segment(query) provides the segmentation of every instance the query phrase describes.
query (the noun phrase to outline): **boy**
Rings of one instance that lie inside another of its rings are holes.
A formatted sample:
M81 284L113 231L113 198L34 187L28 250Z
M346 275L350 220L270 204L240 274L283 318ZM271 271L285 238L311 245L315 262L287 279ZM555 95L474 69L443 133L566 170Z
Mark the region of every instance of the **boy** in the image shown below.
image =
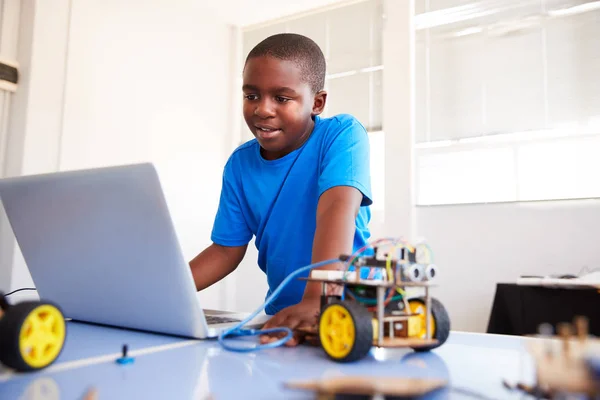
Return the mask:
M363 126L351 116L341 115L330 118L319 117L325 106L327 95L324 89L326 64L320 48L309 38L295 34L279 34L267 38L256 46L247 57L243 72L243 112L245 120L255 138L237 148L230 157L224 169L222 190L211 238L214 243L189 262L198 291L202 290L220 280L236 269L244 256L249 242L254 234L258 253L258 265L267 275L269 294L294 270L312 263L338 258L340 254L349 254L366 244L370 236L369 229L371 197L368 136ZM316 323L320 307L320 284L293 279L265 311L272 317L263 328L286 327L292 329ZM340 269L342 263L334 263L319 269ZM296 335L285 344L295 346L300 339ZM262 336L260 340L264 343L278 338Z

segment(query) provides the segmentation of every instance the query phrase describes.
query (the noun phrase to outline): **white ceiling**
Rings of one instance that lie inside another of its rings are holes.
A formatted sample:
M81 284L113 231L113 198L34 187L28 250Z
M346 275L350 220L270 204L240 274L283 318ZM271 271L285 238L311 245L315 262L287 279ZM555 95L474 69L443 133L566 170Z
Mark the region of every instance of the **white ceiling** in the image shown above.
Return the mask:
M229 23L241 26L251 25L283 17L337 3L347 2L349 0L209 0L202 0L203 6L211 8L215 13Z

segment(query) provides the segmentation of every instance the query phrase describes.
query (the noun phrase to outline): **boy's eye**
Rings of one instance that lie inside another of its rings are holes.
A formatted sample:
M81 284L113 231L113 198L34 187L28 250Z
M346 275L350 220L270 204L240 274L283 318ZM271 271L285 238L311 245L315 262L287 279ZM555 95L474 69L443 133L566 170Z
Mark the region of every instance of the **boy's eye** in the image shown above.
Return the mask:
M276 100L279 102L284 103L290 100L291 99L283 97L279 96L276 96Z
M245 99L250 100L255 100L259 97L258 96L253 94L248 94L250 95L244 95Z

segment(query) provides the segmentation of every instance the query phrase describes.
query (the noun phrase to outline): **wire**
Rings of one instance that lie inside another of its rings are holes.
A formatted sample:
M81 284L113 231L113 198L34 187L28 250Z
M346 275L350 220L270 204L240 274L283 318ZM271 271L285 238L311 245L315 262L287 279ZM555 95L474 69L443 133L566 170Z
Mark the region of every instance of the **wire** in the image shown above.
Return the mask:
M415 244L415 249L419 248L420 247L424 247L428 255L426 263L429 264L433 264L434 262L433 250L431 248L426 242L423 242L416 245Z
M390 276L392 281L395 281L395 277L392 271L391 264L394 254L399 250L410 247L404 243L400 243L402 244L396 244L390 252L388 252L388 256L386 260L386 270L388 274L388 280ZM405 291L399 287L397 287L396 290L401 296L405 296Z
M29 290L33 291L38 290L35 288L19 288L21 289L17 289L3 295L5 296L9 296L16 293L21 291L25 291Z
M372 249L375 245L379 245L386 242L390 242L392 244L398 243L398 239L390 238L381 238L374 241L370 242L364 246L355 251L349 258L347 262L346 261L345 271L343 275L343 280L346 281L347 279L347 275L352 265L357 258L368 249ZM361 272L357 269L355 269L356 273L359 277Z
M282 345L293 337L292 329L285 327L267 329L242 329L244 325L248 323L262 311L276 298L287 284L298 275L306 271L326 265L339 262L339 259L331 259L301 267L286 277L276 289L265 301L260 307L247 317L231 328L225 330L219 335L218 340L221 345L227 350L241 352L249 352L264 349L277 347ZM254 347L245 347L231 346L224 341L226 337L254 336L272 333L285 333L286 336L274 342L266 344L258 345Z
M378 300L365 297L362 297L357 295L350 290L348 290L349 293L352 298L358 302L369 305L376 305ZM402 295L398 295L390 297L389 294L389 290L387 294L386 292L386 300L383 305L387 305L390 301L398 301L402 299Z

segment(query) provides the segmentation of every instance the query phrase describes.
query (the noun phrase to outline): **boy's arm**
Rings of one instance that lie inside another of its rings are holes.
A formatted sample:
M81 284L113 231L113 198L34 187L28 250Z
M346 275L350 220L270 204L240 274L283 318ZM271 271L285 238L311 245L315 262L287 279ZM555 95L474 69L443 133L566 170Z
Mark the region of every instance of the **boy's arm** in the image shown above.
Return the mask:
M189 263L197 290L199 291L208 287L224 278L236 269L244 257L248 245L238 246L223 246L213 243L193 259Z
M319 201L317 209L317 222L313 245L312 264L326 260L338 258L342 254L351 254L353 250L353 242L356 228L355 221L364 195L356 188L348 186L336 186L324 192ZM321 287L320 282L307 282L303 300L316 299L320 303ZM341 263L334 263L318 268L322 270L336 270L341 268Z
M338 186L328 189L320 198L317 208L317 221L313 244L312 263L338 258L342 254L351 254L355 230L355 221L364 195L358 189L348 186ZM275 315L262 327L266 329L285 326L293 329L303 326L311 326L317 322L317 316L320 310L321 283L317 282L307 282L302 301L295 305L286 308ZM333 263L317 269L335 270L341 267L341 263ZM262 343L274 342L278 337L263 335L260 339ZM288 346L296 346L299 342L299 337L296 335L285 344Z

